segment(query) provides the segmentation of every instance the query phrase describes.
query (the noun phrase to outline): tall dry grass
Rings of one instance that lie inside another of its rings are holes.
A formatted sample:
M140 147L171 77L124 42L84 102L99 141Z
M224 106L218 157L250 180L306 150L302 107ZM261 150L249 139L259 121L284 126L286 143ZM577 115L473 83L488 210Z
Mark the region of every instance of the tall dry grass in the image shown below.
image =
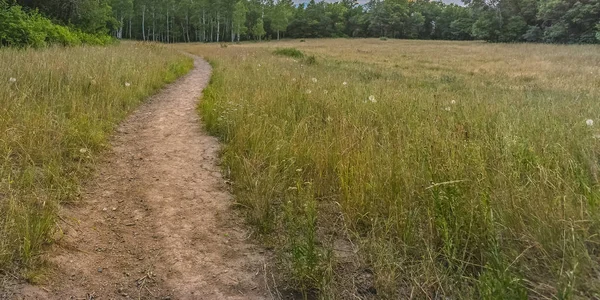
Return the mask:
M51 242L57 217L57 211L61 203L76 201L82 181L90 171L96 158L107 146L107 138L117 123L121 120L148 96L166 83L172 81L189 70L193 64L190 59L162 46L147 44L122 43L118 45L107 47L52 48L40 50L0 49L0 270L4 272L15 272L32 279L39 264L44 245Z
M287 283L310 297L317 293L323 298L420 298L427 299L482 298L487 299L562 298L591 298L600 296L598 254L600 250L599 187L600 121L600 53L597 46L511 45L458 42L337 40L232 45L224 49L213 45L181 45L184 50L208 57L215 67L213 78L199 108L208 129L224 141L223 161L226 172L231 178L238 202L247 209L249 218L277 250L290 279ZM273 52L278 48L291 47L304 51L303 58L294 49ZM585 123L589 118L595 122L591 127Z

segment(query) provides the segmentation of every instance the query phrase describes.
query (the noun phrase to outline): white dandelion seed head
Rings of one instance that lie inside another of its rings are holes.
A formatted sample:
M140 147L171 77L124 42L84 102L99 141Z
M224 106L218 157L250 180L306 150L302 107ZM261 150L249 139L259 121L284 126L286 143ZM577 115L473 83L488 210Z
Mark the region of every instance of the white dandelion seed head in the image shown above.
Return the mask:
M13 83L17 81L17 79L13 77L10 77L9 80L9 82Z
M592 126L594 125L594 121L591 119L587 119L586 121L586 125L588 126Z
M307 94L311 94L313 92L309 89L307 89L306 92Z
M453 105L457 104L456 103L455 99L454 101L453 99L450 103Z
M377 101L373 95L370 95L368 98L369 101L373 103L376 103Z
M317 83L318 79L317 81L317 78L313 78L311 79L313 83Z
M131 83L127 82L125 82L125 87L130 87L131 85Z

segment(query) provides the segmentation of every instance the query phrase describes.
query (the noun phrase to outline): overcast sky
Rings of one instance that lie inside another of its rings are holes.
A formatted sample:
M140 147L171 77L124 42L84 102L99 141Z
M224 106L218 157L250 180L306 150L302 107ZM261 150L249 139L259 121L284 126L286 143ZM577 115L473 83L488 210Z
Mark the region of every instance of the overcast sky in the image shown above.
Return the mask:
M441 1L448 4L453 3L457 4L462 5L462 1L460 0L443 0ZM296 3L306 3L310 1L311 0L292 0ZM369 1L367 0L358 0L359 2L359 3L363 4ZM334 0L324 0L327 2L337 2ZM314 0L317 1L318 3L318 0Z

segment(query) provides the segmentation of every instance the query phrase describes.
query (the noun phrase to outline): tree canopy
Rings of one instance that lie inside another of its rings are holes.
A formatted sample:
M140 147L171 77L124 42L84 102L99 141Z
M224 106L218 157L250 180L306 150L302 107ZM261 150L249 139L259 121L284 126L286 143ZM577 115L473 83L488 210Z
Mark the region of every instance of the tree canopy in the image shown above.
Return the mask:
M463 0L464 5L446 4L438 1L422 0L372 0L362 6L353 0L341 0L334 3L310 1L297 5L291 0L8 0L8 1L39 12L59 24L74 27L86 33L109 33L115 37L166 42L209 42L290 38L346 37L385 37L392 38L466 40L477 39L495 42L600 43L600 0Z

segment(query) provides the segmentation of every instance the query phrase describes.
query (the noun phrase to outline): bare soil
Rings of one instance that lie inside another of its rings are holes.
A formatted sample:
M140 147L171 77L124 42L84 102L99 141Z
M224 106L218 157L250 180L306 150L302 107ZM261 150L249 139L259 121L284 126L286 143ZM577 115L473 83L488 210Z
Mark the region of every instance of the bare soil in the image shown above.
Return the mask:
M197 102L210 77L211 69L210 64L199 58L195 58L195 67L189 74L170 85L153 97L121 124L112 142L112 149L99 165L96 174L85 187L81 203L64 208L61 214L63 235L51 249L49 255L50 269L47 283L40 286L22 285L11 295L16 299L271 299L265 283L266 253L258 246L249 241L250 232L246 231L239 215L232 207L233 201L218 166L219 142L202 130L196 108Z

